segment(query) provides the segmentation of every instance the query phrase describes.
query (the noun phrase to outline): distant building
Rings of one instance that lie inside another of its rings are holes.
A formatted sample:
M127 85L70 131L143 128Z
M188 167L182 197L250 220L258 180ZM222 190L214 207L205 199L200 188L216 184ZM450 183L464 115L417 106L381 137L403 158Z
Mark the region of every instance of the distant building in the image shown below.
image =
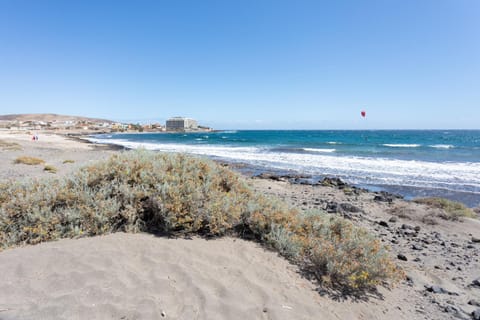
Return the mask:
M197 130L198 128L198 124L196 120L188 118L180 117L175 117L168 119L166 122L166 130L169 131L180 131Z

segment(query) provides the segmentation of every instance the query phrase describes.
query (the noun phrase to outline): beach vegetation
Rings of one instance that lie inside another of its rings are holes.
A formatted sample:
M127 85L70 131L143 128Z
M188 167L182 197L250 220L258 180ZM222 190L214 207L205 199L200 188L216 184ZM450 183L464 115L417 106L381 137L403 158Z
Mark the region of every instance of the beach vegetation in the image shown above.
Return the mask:
M57 168L51 165L45 165L44 167L44 171L50 172L51 173L55 173L57 172Z
M14 161L15 164L21 164L32 165L36 165L43 164L45 161L42 159L34 157L24 156L23 156L16 158Z
M318 211L300 211L275 198L256 193L243 178L229 169L212 161L181 154L163 154L141 150L115 154L109 159L83 168L68 177L33 180L11 184L0 184L0 247L6 248L26 244L33 244L61 238L73 238L111 233L116 231L131 232L149 232L167 236L196 235L211 237L230 235L255 240L267 247L274 249L325 285L345 289L364 289L400 279L404 275L392 261L386 247L362 228L357 227L347 220Z
M443 198L433 197L426 198L415 199L414 202L426 205L431 208L441 210L439 216L447 220L458 220L462 218L462 217L475 218L476 216L475 212L461 203Z
M10 150L11 151L22 150L22 148L18 143L5 141L4 140L0 140L0 147L1 149L6 151Z
M70 159L67 159L63 161L63 164L70 164L75 163L75 161Z

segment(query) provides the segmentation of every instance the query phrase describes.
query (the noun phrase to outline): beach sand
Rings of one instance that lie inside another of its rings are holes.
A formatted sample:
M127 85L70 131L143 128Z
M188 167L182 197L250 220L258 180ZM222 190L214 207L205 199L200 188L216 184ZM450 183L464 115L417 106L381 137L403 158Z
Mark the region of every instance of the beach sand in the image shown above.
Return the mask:
M470 314L479 307L474 304L480 301L480 288L471 285L480 275L480 244L474 240L480 239L480 223L474 219L453 222L433 217L436 213L425 206L397 199L389 201L374 200L378 194L367 192L348 193L337 187L294 185L287 182L268 179L249 179L253 186L260 192L277 196L297 207L328 209L366 228L391 247L392 258L402 253L407 260L397 260L409 278L390 290L379 286L378 293L360 298L336 296L334 292L319 292L316 284L302 276L295 267L273 252L264 249L256 243L230 238L207 240L199 238L187 239L168 239L146 234L118 234L73 240L68 239L32 246L9 249L0 253L0 319L272 319L446 319L471 318ZM0 181L15 181L27 178L53 177L68 174L79 167L108 157L117 151L57 135L39 133L39 141L32 141L29 134L0 132L0 141L18 144L17 148L0 150ZM32 166L12 163L17 156L37 156L58 168L57 174L45 172L42 165ZM431 289L432 284L442 288L443 292ZM62 163L72 159L75 163Z
M254 243L230 238L209 241L201 239L161 239L152 235L118 233L112 235L74 240L65 240L6 251L0 254L0 272L2 276L0 283L0 318L5 319L239 319L298 319L329 318L330 313L315 302L317 297L310 283L296 274L294 268L274 253L263 250Z
M11 179L53 177L52 173L43 170L45 165L37 165L13 164L15 159L22 156L35 157L44 160L46 164L54 166L57 170L57 175L65 175L81 167L102 159L106 159L115 152L111 146L97 145L84 142L77 138L69 138L64 136L51 133L36 133L39 139L35 141L32 140L32 134L24 131L14 132L4 131L0 131L0 180ZM12 146L2 148L2 142L13 144Z

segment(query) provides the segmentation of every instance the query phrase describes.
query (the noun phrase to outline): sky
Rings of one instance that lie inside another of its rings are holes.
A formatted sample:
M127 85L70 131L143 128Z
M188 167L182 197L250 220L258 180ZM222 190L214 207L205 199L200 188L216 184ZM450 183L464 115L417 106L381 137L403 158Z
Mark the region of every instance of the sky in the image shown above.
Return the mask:
M0 0L0 114L23 113L53 113L96 117L128 122L164 121L173 116L190 117L217 129L480 129L480 0L391 0L365 1L243 0L97 1ZM362 119L360 111L365 109L367 116Z

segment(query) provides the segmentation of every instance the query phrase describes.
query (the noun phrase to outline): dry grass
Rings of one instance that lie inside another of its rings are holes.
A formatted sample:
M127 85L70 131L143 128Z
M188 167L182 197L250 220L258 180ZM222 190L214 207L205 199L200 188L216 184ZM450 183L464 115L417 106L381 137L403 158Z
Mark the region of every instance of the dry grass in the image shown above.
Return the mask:
M136 151L115 155L108 160L83 168L73 175L64 179L35 180L19 184L0 185L0 247L4 248L24 244L32 244L67 237L71 238L104 234L118 231L133 232L151 232L175 236L195 234L207 237L221 236L226 234L255 239L267 246L273 248L324 283L336 287L350 289L369 288L388 280L397 280L403 275L390 259L385 247L364 230L341 218L331 216L319 211L303 212L290 207L282 201L257 194L239 175L211 161L185 156Z
M17 143L4 141L5 140L0 140L0 147L2 150L9 151L7 150L13 151L18 150L22 150L21 146Z
M17 164L36 165L43 164L45 161L39 158L24 156L15 158L14 163Z
M52 173L56 173L57 172L57 168L51 165L45 165L44 170L45 171Z
M430 197L432 198L425 198L415 199L414 202L426 205L434 209L441 209L440 213L437 215L444 219L449 220L457 220L463 217L475 218L476 216L475 212L472 209L468 208L461 203L442 198Z
M64 164L71 164L76 162L74 160L66 159L68 160L64 160L63 163Z

